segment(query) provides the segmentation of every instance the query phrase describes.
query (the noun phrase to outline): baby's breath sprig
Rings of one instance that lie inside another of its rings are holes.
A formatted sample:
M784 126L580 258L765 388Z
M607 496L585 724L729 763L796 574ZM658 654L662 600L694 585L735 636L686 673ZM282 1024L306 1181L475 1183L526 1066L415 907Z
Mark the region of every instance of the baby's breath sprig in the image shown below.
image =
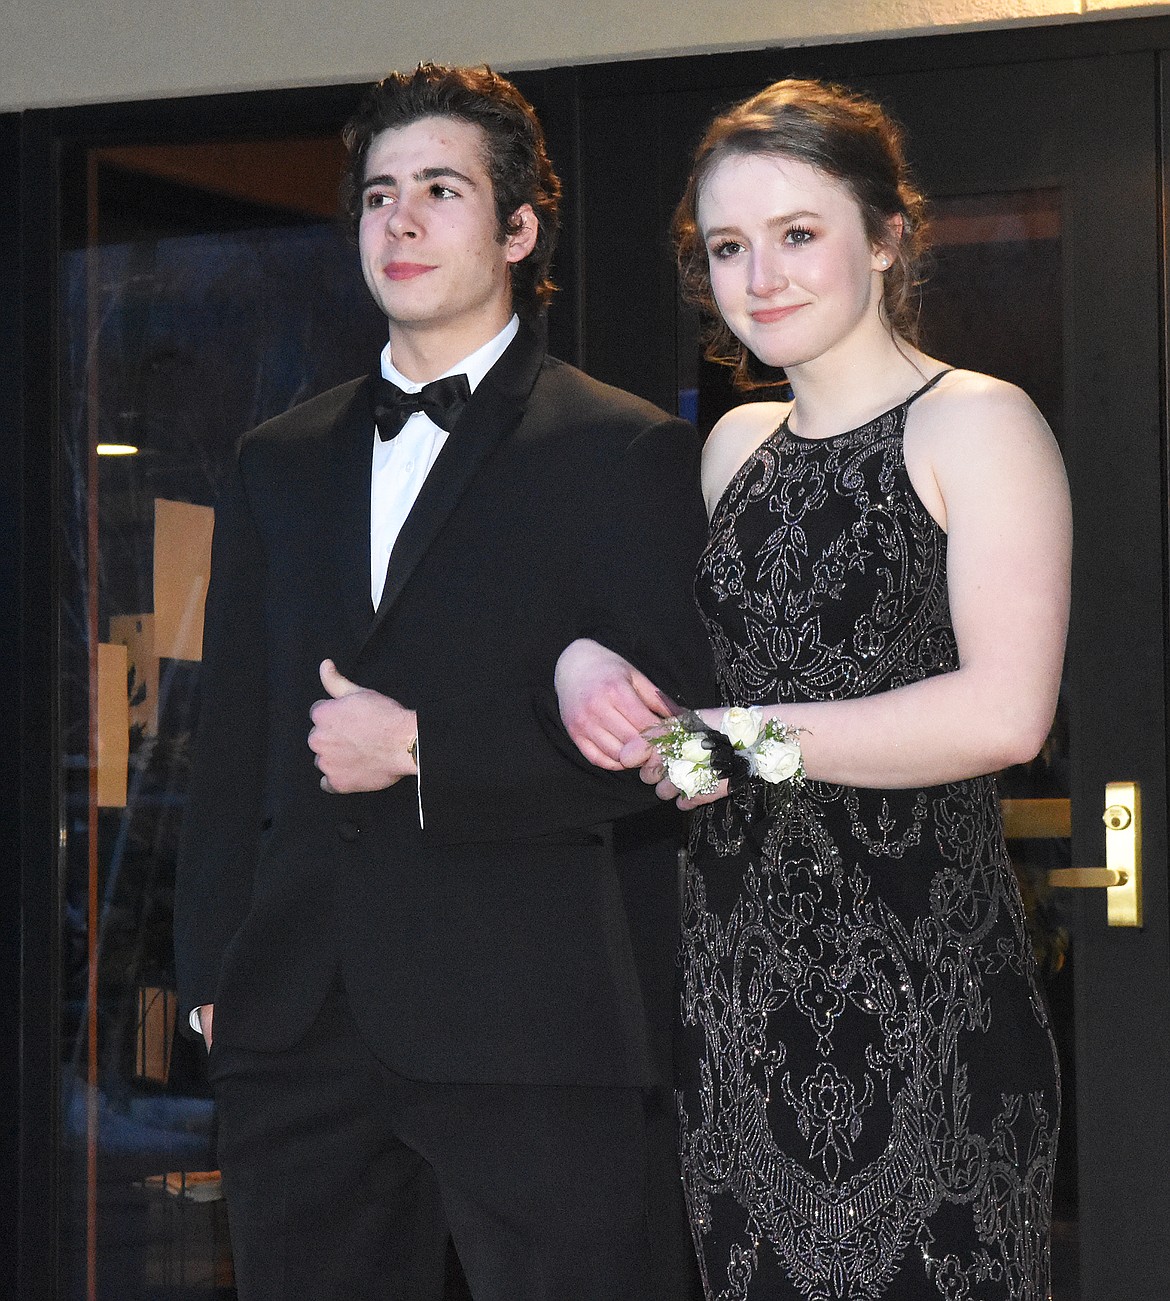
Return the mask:
M738 776L741 772L791 794L804 782L804 772L798 730L777 719L764 719L762 707L731 707L724 713L719 730L708 726L697 714L688 712L672 718L666 729L652 738L652 743L663 761L667 778L685 797L712 794L723 779Z

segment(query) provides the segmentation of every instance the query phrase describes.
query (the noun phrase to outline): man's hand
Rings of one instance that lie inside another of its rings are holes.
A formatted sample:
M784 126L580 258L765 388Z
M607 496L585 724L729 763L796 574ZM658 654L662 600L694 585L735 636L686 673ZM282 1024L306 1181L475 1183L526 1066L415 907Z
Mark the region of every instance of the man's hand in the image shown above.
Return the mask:
M307 741L322 774L321 785L326 792L339 794L387 789L404 776L417 774L418 770L409 748L417 737L417 716L391 698L353 683L340 674L331 659L325 659L320 666L320 679L330 698L316 701L309 711L313 726Z
M563 651L557 663L554 679L562 721L584 757L598 767L619 772L624 766L620 758L623 745L637 737L640 732L676 712L676 707L640 672L619 655L591 639L577 639Z
M206 1004L199 1007L199 1024L208 1052L211 1048L213 1037L213 1024L214 1004Z

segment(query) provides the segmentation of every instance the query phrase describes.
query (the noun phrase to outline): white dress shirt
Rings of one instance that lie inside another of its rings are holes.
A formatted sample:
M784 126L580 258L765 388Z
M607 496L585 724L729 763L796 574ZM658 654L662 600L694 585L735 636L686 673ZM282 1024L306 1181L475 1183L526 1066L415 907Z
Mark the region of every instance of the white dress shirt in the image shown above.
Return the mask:
M386 441L374 436L372 457L370 554L371 560L371 598L375 611L381 599L389 559L398 535L449 435L421 411L411 414L396 437ZM437 378L461 373L466 375L472 393L499 359L518 331L519 321L514 315L501 332L475 352ZM408 393L418 393L424 385L408 379L397 370L391 358L391 346L388 342L381 355L381 374Z

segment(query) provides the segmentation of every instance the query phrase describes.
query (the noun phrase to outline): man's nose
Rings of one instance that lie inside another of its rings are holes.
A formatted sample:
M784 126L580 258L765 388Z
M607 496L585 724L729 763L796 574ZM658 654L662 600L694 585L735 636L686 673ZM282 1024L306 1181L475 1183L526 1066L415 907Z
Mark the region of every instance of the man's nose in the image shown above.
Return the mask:
M419 224L417 215L411 202L407 198L399 197L398 201L393 204L387 218L385 227L387 235L392 235L397 238L413 238L419 233Z

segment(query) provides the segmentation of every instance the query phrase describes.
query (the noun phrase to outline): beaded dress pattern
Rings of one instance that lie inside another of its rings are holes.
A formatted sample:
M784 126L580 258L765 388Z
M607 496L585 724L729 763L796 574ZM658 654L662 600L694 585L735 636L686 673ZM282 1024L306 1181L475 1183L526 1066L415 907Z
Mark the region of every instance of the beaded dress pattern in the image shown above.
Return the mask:
M808 781L785 813L769 818L758 783L749 781L693 818L686 876L682 940L679 1106L683 1176L708 1301L844 1301L1045 1301L1049 1293L1048 1238L1060 1099L1054 1046L1036 980L1019 891L1005 849L994 781L988 777L914 790L871 790ZM946 537L917 497L904 465L903 436L908 408L937 378L902 404L856 430L822 440L803 440L782 426L745 462L716 508L696 584L726 701L740 704L843 699L886 691L958 667L946 582Z

